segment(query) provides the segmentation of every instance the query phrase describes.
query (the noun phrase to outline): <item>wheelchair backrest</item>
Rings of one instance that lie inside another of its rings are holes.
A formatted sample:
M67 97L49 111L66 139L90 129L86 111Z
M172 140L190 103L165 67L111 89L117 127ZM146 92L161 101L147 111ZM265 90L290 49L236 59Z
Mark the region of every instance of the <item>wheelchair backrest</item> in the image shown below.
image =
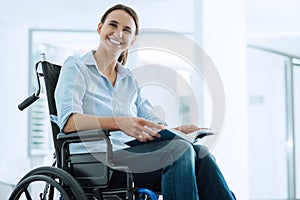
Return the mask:
M57 113L56 104L54 96L55 89L57 84L61 68L61 66L46 61L42 61L42 69L45 82L47 96L48 104L49 111L50 115L55 115L56 117ZM60 133L60 130L57 124L53 122L51 122L52 133L53 135L53 140L56 153L57 158L58 157L60 156L61 142L56 139L58 134ZM56 159L58 163L56 164L60 167L60 162L59 164L60 159Z

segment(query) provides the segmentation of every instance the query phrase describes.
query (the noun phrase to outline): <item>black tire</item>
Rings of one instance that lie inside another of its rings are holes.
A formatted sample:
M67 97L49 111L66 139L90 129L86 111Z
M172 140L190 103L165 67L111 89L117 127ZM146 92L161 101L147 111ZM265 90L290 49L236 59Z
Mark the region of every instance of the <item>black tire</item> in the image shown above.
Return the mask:
M40 167L32 170L25 175L18 184L17 187L24 180L31 176L36 175L43 175L52 178L53 180L58 179L61 186L63 184L64 191L66 189L71 192L74 199L79 200L87 200L87 198L81 186L80 185L73 176L72 176L67 172L61 169L54 167L47 166L45 167ZM13 199L11 200L16 200L14 199Z
M70 200L67 193L64 189L60 184L50 177L43 175L33 175L24 179L18 184L13 192L10 197L9 200L14 200L19 199L23 192L27 191L28 186L32 183L36 181L42 181L46 182L50 184L57 189L60 193L64 200ZM31 196L28 197L26 193L27 199L31 199Z

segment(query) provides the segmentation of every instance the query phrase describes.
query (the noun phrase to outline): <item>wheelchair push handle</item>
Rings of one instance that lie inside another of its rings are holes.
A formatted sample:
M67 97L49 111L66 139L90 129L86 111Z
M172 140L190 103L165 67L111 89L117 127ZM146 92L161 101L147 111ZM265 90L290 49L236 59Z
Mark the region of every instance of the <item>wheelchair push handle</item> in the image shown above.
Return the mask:
M43 77L43 74L38 72L38 68L40 63L42 62L40 61L35 64L36 86L36 90L35 93L34 93L23 101L23 102L18 105L19 110L23 111L26 108L32 104L37 100L39 99L40 91L41 93L41 88L40 77Z
M39 96L36 96L35 93L34 94L25 99L23 102L18 105L19 110L20 110L22 111L33 103L38 99L39 99Z

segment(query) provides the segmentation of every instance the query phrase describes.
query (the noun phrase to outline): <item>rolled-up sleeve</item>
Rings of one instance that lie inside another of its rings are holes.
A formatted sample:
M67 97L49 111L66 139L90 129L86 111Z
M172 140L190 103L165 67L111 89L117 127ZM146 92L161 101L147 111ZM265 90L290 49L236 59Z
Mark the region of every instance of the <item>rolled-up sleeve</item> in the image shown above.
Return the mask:
M61 130L63 129L67 121L71 114L76 113L83 113L82 102L84 97L86 86L82 70L81 69L81 64L79 60L73 57L69 57L64 63L62 67L56 88L55 93L55 98L57 110L57 123Z
M167 126L167 122L163 119L162 119L155 113L152 105L148 99L146 98L145 97L141 89L139 87L137 90L137 99L136 103L137 109L137 113L138 117L141 117L150 121Z

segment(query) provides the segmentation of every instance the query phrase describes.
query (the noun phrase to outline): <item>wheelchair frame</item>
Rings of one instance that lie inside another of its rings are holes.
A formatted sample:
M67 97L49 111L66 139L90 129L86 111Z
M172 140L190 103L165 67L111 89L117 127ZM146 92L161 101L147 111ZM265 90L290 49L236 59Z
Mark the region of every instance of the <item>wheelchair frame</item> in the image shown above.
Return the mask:
M60 199L67 200L82 200L95 199L99 200L110 199L126 199L130 200L139 199L147 199L158 200L157 195L153 191L146 188L134 188L133 174L127 166L115 166L112 162L113 153L108 130L95 130L74 132L66 134L60 132L58 127L55 123L51 121L54 146L55 147L54 160L52 166L39 167L28 172L19 182L11 194L8 200L18 200L24 192L27 199L31 200L30 189L30 184L34 182L45 182L44 190L39 195L40 200L54 199L54 190L59 191ZM37 62L35 66L36 86L36 91L21 103L17 107L22 111L39 99L41 89L40 78L43 77L45 81L48 103L50 114L56 115L56 107L53 93L59 76L61 66L46 61L45 54L41 54L41 61ZM106 141L105 161L101 163L96 156L103 156L103 154L85 154L83 158L82 155L70 155L68 148L70 143L79 143L85 141ZM109 185L112 174L115 170L120 170L126 172L126 188L118 188L110 189ZM102 166L103 174L99 174L98 178L85 176L84 167L100 169ZM42 74L38 70L39 66L42 66Z

